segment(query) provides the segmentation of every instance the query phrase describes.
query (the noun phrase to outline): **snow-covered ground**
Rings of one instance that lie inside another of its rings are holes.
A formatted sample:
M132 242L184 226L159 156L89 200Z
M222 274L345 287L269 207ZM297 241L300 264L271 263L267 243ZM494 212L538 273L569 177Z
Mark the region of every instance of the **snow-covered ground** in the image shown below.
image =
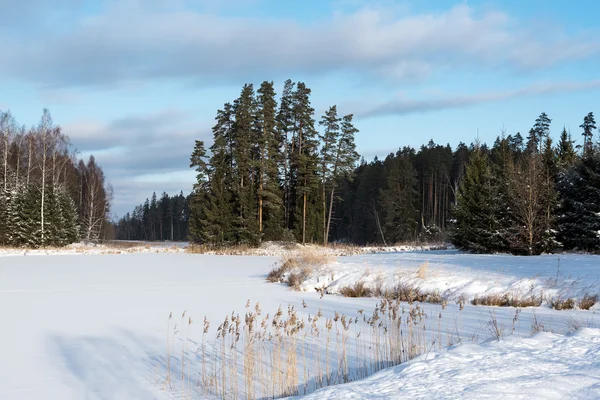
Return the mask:
M75 243L64 247L58 248L25 249L17 248L5 247L0 247L0 257L5 256L21 256L25 255L30 256L67 255L121 254L148 253L178 253L185 252L189 244L188 242L155 242L133 241L115 241L108 244L82 243Z
M409 363L387 369L361 381L325 388L303 398L319 400L422 399L482 399L486 398L513 399L600 399L600 329L584 328L577 332L566 336L549 333L539 333L529 339L512 337L499 341L491 341L481 344L463 344L445 349L432 354L423 355Z
M214 338L217 324L234 311L244 316L246 301L259 302L264 314L273 315L279 306L293 305L302 319L321 311L326 319L337 312L354 317L359 309L371 314L377 303L376 299L321 296L315 292L294 292L284 285L266 283L265 276L278 261L278 257L220 256L149 252L133 254L72 256L68 255L0 257L0 312L3 322L0 344L0 399L153 399L182 398L182 393L165 385L166 364L179 362L167 348L167 338L178 323L177 334L171 336L171 347L177 349L186 342L194 353L201 341L204 317L211 321L210 335ZM427 397L457 397L471 393L473 398L500 393L503 387L518 387L515 376L527 365L544 367L557 383L541 395L570 395L579 389L585 398L599 397L600 358L597 329L583 330L565 337L557 336L580 328L600 328L599 311L556 311L548 307L528 308L516 314L515 309L466 306L462 310L456 303L445 305L423 304L422 309L427 321L427 332L444 338L444 343L463 343L447 351L432 346L427 356L339 389L339 395L368 398L397 398L399 384L405 392L435 394ZM460 267L451 263L456 254L425 252L339 258L342 268L370 268L375 274L377 265L396 269L401 264L415 269L424 261L429 260L429 273L450 269L454 275L471 274L496 280L522 272L519 276L536 276L545 262L556 274L556 257L517 258L498 256L486 258L458 256ZM560 274L576 276L594 275L594 257L573 256L578 262L561 259ZM484 381L499 359L505 359L505 372L494 381ZM536 375L522 370L522 383L533 394ZM492 319L503 332L501 342L485 342L494 335ZM560 391L559 375L568 380L573 392ZM536 326L552 333L526 339ZM198 367L196 360L187 360L186 368L194 373ZM465 391L444 387L459 380ZM441 393L427 392L427 387L445 389ZM487 385L474 392L477 380ZM553 368L547 361L555 358L560 361ZM514 359L513 376L508 372ZM403 376L408 376L413 382L404 382ZM476 267L483 260L485 269ZM339 396L327 391L331 399ZM419 370L425 375L416 380Z
M399 284L405 284L429 292L437 292L450 301L455 301L462 297L467 300L492 294L506 294L511 297L524 299L530 297L541 298L544 304L549 304L552 300L572 298L578 300L587 294L592 296L600 293L600 257L592 255L567 254L561 255L545 255L534 257L503 255L486 255L462 254L453 250L445 251L411 251L399 253L372 254L338 258L337 262L315 270L313 274L301 285L302 290L314 291L316 288L325 286L328 293L337 294L342 288L354 285L358 282L364 283L367 288L392 289ZM600 302L595 307L600 307Z

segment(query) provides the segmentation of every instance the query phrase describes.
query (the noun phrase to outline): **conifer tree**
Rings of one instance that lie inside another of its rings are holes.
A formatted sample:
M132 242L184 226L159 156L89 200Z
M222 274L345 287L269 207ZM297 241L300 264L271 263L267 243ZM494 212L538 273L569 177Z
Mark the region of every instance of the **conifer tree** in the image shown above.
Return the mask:
M334 187L336 159L337 151L337 144L341 136L340 129L341 118L337 116L337 106L330 107L326 113L322 117L318 124L323 127L324 131L320 136L321 142L320 159L321 167L320 171L322 194L322 207L324 211L327 207L327 192L330 187ZM323 233L324 245L327 245L328 237L327 218L327 214L323 212ZM330 200L333 202L333 192Z
M417 174L412 160L415 156L413 149L406 147L397 152L395 157L392 161L392 167L388 176L387 189L382 191L382 199L383 209L385 216L385 230L387 239L394 243L407 241L416 239L419 222L418 224L418 188Z
M314 112L310 102L310 95L311 91L304 83L299 82L293 96L293 110L296 127L294 148L295 154L292 159L292 166L295 171L295 184L297 200L296 219L296 229L301 235L303 245L307 240L307 236L316 241L322 232L319 228L321 205L317 198L319 181L317 176L318 164L318 148L317 133L315 129L313 116ZM310 221L310 225L306 224Z
M566 250L576 249L585 251L596 252L600 250L600 201L600 154L590 149L587 154L581 159L559 179L558 188L561 198L558 214L558 238Z
M280 161L280 167L283 177L283 183L284 223L284 228L288 233L293 226L291 220L292 214L295 207L295 196L292 190L292 178L291 159L294 154L294 145L295 125L293 107L293 95L295 84L289 79L285 81L280 103L280 105L277 116L277 126L281 144L282 157ZM289 139L292 134L292 140Z
M564 169L569 167L573 165L576 159L577 155L574 146L573 147L574 142L571 138L570 133L567 133L566 127L563 127L563 131L561 133L558 145L557 154L558 159L557 162L559 167Z
M499 234L500 223L497 219L496 200L494 190L492 186L491 172L487 155L480 146L477 146L472 155L458 196L456 209L454 214L457 221L455 231L450 239L459 248L479 253L502 251L506 250L507 246L505 239Z
M239 97L234 103L234 111L235 119L233 127L234 150L233 154L235 166L234 174L236 178L233 188L235 195L234 199L236 203L234 207L236 215L235 220L237 239L240 243L256 243L260 240L259 236L256 200L256 170L255 165L258 160L257 149L258 134L256 124L256 102L253 85L245 84Z
M579 127L583 129L582 135L584 138L584 148L583 150L585 156L590 152L593 147L593 132L596 128L596 123L594 117L593 112L589 112L584 118L583 124Z
M265 240L275 240L280 238L283 230L283 201L280 180L279 167L286 155L282 152L283 141L277 126L276 115L277 102L273 82L264 81L258 91L258 109L257 113L259 158L258 169L258 204L259 230Z

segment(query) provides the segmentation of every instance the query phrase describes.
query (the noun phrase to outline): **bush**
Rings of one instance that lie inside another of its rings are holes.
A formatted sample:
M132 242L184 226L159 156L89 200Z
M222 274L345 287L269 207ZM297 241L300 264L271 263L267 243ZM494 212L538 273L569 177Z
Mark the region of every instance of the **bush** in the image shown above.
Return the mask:
M550 304L553 309L560 310L569 310L574 308L575 306L575 302L573 298L571 298L563 299L559 297L551 300Z
M359 281L352 286L347 286L340 289L340 294L346 297L358 298L361 297L371 297L373 293L371 289L365 286L364 282Z
M588 293L586 293L579 302L579 308L583 310L588 310L590 309L597 303L598 299L598 295L591 295Z

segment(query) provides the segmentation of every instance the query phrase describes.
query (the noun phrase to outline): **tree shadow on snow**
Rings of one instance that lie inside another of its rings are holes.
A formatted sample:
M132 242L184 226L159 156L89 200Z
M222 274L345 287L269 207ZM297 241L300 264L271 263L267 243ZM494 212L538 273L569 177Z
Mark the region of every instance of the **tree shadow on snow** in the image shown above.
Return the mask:
M69 387L76 398L95 399L155 399L161 390L161 386L164 379L166 364L166 357L161 349L161 344L154 338L143 338L126 331L116 331L112 335L104 337L98 336L83 336L49 335L47 339L48 354L56 361L58 369L63 371L65 378L64 383Z

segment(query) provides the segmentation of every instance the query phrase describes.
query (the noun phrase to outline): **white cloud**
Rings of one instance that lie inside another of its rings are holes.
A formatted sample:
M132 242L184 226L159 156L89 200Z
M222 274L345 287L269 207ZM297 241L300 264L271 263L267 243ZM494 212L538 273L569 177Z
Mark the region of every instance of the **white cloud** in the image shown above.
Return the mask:
M515 70L545 68L560 62L596 56L600 50L600 40L595 36L573 36L554 34L555 26L528 31L527 24L519 24L508 15L497 11L488 11L480 14L465 4L458 5L444 12L413 15L399 14L382 7L366 7L350 13L336 13L327 20L302 25L298 21L224 17L192 10L183 6L181 1L175 6L155 0L150 7L146 2L129 0L109 3L104 13L79 19L73 28L67 31L48 30L41 41L39 37L18 40L16 36L4 35L5 47L3 51L6 61L0 64L0 73L47 86L107 86L152 79L174 79L208 83L221 79L247 80L285 77L296 74L322 74L339 71L373 75L396 80L423 78L440 69L471 67L500 67Z

